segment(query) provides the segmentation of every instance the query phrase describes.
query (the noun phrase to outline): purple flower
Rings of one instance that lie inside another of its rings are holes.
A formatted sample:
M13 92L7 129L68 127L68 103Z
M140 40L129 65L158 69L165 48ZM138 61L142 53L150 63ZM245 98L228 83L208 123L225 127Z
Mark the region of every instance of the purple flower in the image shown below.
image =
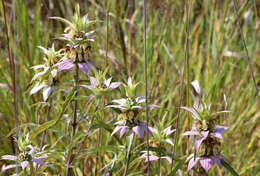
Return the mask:
M121 82L112 82L111 84L112 77L108 79L105 79L101 82L100 82L94 77L90 77L90 79L91 85L80 85L83 87L87 88L91 90L97 95L101 95L107 93L107 92L112 90L120 86L121 84Z
M148 127L148 132L147 129L146 123L145 121L141 121L139 124L133 125L129 126L131 125L126 125L126 120L122 120L115 123L117 125L113 131L111 135L111 136L115 134L116 132L120 131L120 137L122 137L126 132L130 133L130 134L134 132L135 133L139 136L138 137L142 138L143 135L142 130L143 132L147 132L151 135L152 135L151 128L152 127Z
M58 72L64 70L68 70L72 69L75 65L75 63L69 59L65 57L63 57L60 62L54 65L54 67L57 67L58 66L57 72L58 70ZM84 72L87 77L90 70L90 65L94 68L96 68L96 66L92 60L90 59L86 60L88 61L77 62L79 69L83 71Z
M197 152L201 144L208 136L209 135L211 135L220 139L222 139L222 133L228 129L230 127L225 126L215 125L214 131L210 132L211 131L205 131L199 132L194 126L191 131L187 131L182 134L182 136L192 136L197 135L201 136L199 137L195 140L195 148Z
M187 159L187 161L189 161L188 167L188 171L194 167L198 162L199 161L201 166L208 172L209 169L213 166L214 162L217 163L218 166L221 166L221 159L228 160L221 154L220 154L209 156L198 157L194 158L194 154L191 154Z
M161 158L162 159L166 159L171 165L172 161L172 158L168 156L158 156L152 152L150 150L149 153L149 161L155 161ZM145 162L148 162L148 158L147 151L143 151L142 153L143 153L140 158L145 158Z
M9 160L14 161L18 160L18 165L18 166L22 167L23 170L27 167L30 162L32 162L46 166L48 166L41 160L48 157L48 155L47 154L41 155L43 153L41 152L36 153L36 151L37 147L32 147L34 146L30 145L27 147L31 149L30 150L29 152L23 152L19 154L18 159L16 156L10 155L4 155L0 158L4 160ZM16 164L12 164L10 165L4 166L2 167L2 171L4 171L8 169L15 168L17 166Z

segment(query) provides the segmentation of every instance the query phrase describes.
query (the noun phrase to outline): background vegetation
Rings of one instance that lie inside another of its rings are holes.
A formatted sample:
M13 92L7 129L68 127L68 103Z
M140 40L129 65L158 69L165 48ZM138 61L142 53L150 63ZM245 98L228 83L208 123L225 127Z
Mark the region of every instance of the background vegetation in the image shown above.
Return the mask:
M147 4L147 47L148 69L148 85L149 101L162 107L149 112L150 124L155 127L163 123L164 128L170 125L176 128L178 108L182 99L182 105L192 105L193 100L186 90L187 84L194 80L199 80L208 104L211 103L213 111L227 109L233 112L220 117L219 123L231 127L224 135L222 150L232 166L240 175L260 175L260 105L257 100L256 93L254 88L231 0L221 1L216 0L212 1L204 0L192 2L190 17L189 50L189 66L184 61L185 49L185 30L186 20L185 1L163 0L164 1L150 0ZM109 67L109 74L113 76L114 80L125 82L130 75L140 82L137 93L138 96L144 95L145 86L144 81L144 40L143 1L137 0L88 0L84 1L64 0L55 1L47 0L16 0L15 5L10 1L5 1L5 9L10 28L9 33L11 48L17 66L18 100L18 114L19 122L23 131L32 132L35 127L45 122L47 109L46 104L42 103L42 94L29 95L28 88L35 72L29 67L43 63L42 54L37 46L51 47L53 40L56 48L61 48L62 42L53 39L56 34L62 34L65 26L61 23L47 17L58 16L68 19L72 17L76 2L80 4L82 14L88 14L91 20L100 20L92 27L96 32L96 43L92 45L91 57L99 67L103 67L106 63ZM115 113L108 110L96 113L95 110L85 98L81 96L78 106L81 116L81 122L78 127L77 140L71 143L70 139L72 107L68 109L62 121L47 131L47 147L50 152L55 144L57 150L47 162L54 165L55 169L46 168L51 175L64 175L66 161L63 152L78 145L80 140L86 133L90 134L85 142L79 158L75 163L75 174L80 175L92 174L101 175L107 170L105 166L113 164L113 174L118 175L122 174L125 163L124 153L116 152L120 149L113 146L125 143L124 138L117 140L111 137L113 126L111 120L115 117ZM0 156L7 154L14 154L13 138L15 125L12 90L12 84L5 31L6 30L3 15L3 8L1 4L0 49L0 125ZM237 0L239 16L241 22L258 87L260 82L260 2L256 0ZM146 173L146 164L141 160L136 159L130 163L129 174L134 175ZM179 124L180 134L191 127L192 121L184 111L180 111ZM186 154L188 138L179 136L178 146L175 152L180 158ZM57 96L63 102L66 96L66 85L71 85L72 76L68 74L63 79L63 87ZM231 175L225 169L214 166L210 171L208 175ZM95 117L105 123L87 131L90 119ZM51 111L50 119L56 119L62 106L58 103L56 108ZM171 165L163 161L161 168L162 175L169 173ZM178 175L186 175L187 164L183 164L178 171ZM111 145L112 154L107 149L95 150L101 143L105 146ZM123 88L112 93L114 98L120 98ZM151 163L152 173L157 173L158 163ZM40 145L41 134L32 141L34 145ZM89 91L80 88L80 95L89 95ZM182 86L182 73L188 73L188 80L185 74L184 88ZM97 138L96 134L99 130L101 126L102 139ZM109 97L100 103L106 103L112 101ZM7 162L0 160L0 166ZM176 134L171 135L173 142ZM15 13L17 18L12 18ZM143 141L138 141L141 146ZM172 167L177 167L175 162ZM96 155L102 156L97 159Z

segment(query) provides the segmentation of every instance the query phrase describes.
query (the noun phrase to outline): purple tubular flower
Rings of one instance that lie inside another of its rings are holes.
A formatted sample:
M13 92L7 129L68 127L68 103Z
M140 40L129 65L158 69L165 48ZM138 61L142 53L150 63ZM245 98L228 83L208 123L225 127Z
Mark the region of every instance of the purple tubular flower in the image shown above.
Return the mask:
M207 173L209 169L213 166L214 162L219 166L221 166L221 159L227 160L226 159L222 154L212 155L214 156L200 157L196 157L194 160L194 154L192 154L187 158L187 162L189 159L188 170L188 171L194 167L198 162L199 161L200 161L200 165L204 168Z
M42 159L47 158L47 155L43 155L43 156L33 158L31 161L32 162L34 162L42 165L47 166L42 160ZM12 155L3 155L1 158L1 159L6 160L16 161L17 159L17 157ZM30 161L23 161L21 162L20 163L19 161L18 166L21 166L23 170L27 167ZM2 171L16 167L16 164L11 164L13 165L4 166L2 167ZM37 154L39 154L38 152Z
M63 58L60 62L54 65L53 67L57 67L58 65L58 72L64 70L68 70L72 69L75 65L75 63L74 63L68 59L67 58ZM96 66L92 60L88 59L88 61L86 62L79 62L78 65L81 71L82 70L85 74L87 76L88 76L90 69L90 65L94 68L96 69Z
M146 126L147 125L143 125L147 123L143 121L141 122L140 123L140 124L133 127L126 126L125 124L125 120L121 120L123 121L119 121L115 123L117 125L111 134L111 136L115 134L116 132L120 131L120 138L127 132L133 133L133 132L140 138L144 137L143 136L143 132L149 133L151 136L152 134L151 130L152 131L151 127L148 127L148 132Z
M213 132L206 131L202 131L200 134L196 129L196 128L193 127L191 131L187 131L181 135L184 136L189 136L200 135L201 133L201 137L197 138L195 141L195 148L197 152L201 144L208 136L209 135L211 135L220 139L222 139L222 133L228 129L230 127L217 125L216 124L215 129Z

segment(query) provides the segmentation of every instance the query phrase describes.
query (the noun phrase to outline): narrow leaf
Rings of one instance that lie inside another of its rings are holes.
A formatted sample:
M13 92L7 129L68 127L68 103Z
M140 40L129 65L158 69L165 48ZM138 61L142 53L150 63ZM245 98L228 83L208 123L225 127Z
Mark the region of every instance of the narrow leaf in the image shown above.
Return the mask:
M239 175L227 162L223 160L221 160L221 164L234 176L239 176Z

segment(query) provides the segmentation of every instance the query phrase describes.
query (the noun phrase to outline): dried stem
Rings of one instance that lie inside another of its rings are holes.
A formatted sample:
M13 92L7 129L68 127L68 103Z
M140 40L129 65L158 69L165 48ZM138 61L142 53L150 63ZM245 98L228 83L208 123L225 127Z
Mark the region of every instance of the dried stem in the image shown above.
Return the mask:
M189 39L189 20L192 3L192 0L189 0L189 3L186 3L186 24L185 41L185 52L184 63L185 61L183 72L181 75L182 79L181 82L180 93L181 95L184 85L184 73L186 73L186 85L187 83L186 89L186 93L187 97L186 102L188 106L189 100L189 63L188 59L189 55L188 49ZM183 102L183 96L181 96L181 99L179 103L177 115L176 132L175 143L174 148L175 154L177 151L177 149L180 132L179 125L180 117L179 119L180 113L180 108ZM171 165L171 172L173 168L173 162ZM189 123L185 123L186 126ZM186 122L189 117L188 117L185 122ZM185 129L185 125L184 128L182 129Z
M7 23L5 5L3 0L2 0L3 12L6 30L5 31L7 40L8 54L10 69L11 76L12 80L12 89L14 101L15 122L16 126L16 138L18 139L20 129L19 125L18 112L18 108L17 89L17 84L16 71L16 67L14 59L14 57L12 57L10 44L9 35L8 31L10 30ZM16 16L15 5L15 1L13 1L13 10L14 28L14 39L15 41L16 30L15 32L16 24ZM18 146L16 145L15 155L16 155L18 159ZM19 173L18 162L17 160L16 162L17 165L16 170L16 174L18 174ZM16 43L14 40L14 44L16 45ZM16 55L15 51L14 54L15 55Z
M254 86L256 91L256 95L258 98L258 102L260 105L260 97L258 93L259 92L255 79L253 72L253 66L252 68L251 58L249 56L248 50L246 44L242 29L238 14L236 2L237 1L233 0L234 10L234 11L236 15L239 28L241 37L242 39L244 50L246 51L246 55L248 62L250 72Z

